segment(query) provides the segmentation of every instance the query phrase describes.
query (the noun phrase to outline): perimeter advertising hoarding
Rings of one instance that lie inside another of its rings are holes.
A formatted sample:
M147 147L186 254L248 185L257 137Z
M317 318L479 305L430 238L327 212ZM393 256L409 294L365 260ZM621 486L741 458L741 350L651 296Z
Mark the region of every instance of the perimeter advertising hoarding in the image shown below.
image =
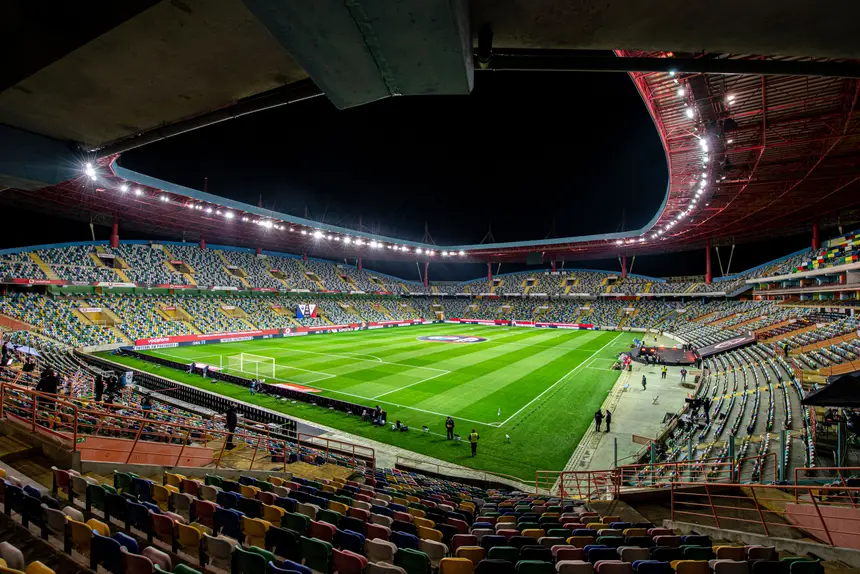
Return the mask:
M405 326L425 323L420 319L403 321L387 321L338 325L289 327L284 329L274 329L187 335L145 338L135 340L135 349L149 349L213 343L230 342L321 333L337 332L358 330L364 328L383 328Z
M519 321L473 319L453 318L445 321L449 323L474 324L480 325L503 326L528 326L542 328L576 329L585 330L594 330L596 327L592 324L579 324L557 323L541 322Z
M734 349L749 344L753 343L757 340L753 334L749 334L730 339L711 345L706 346L698 349L696 351L699 356L703 358L722 352Z

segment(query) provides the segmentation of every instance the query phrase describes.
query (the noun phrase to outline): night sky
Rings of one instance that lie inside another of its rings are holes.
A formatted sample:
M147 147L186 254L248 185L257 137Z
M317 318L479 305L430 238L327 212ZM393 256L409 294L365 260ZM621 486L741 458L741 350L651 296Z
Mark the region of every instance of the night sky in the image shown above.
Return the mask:
M477 73L472 95L392 98L339 112L324 97L236 119L125 153L119 163L125 167L192 188L203 189L205 177L211 193L295 215L344 226L363 230L411 240L422 240L426 223L432 240L440 244L480 243L490 229L496 242L594 234L642 228L652 218L664 198L668 175L665 158L658 134L635 87L626 74ZM660 275L704 274L704 252L639 257L633 272ZM65 222L4 240L4 246L91 239L90 228L85 224ZM799 239L738 248L731 266L733 273L804 247L809 241ZM431 279L469 279L486 273L485 266L440 264L432 265ZM417 280L415 264L365 261L367 267ZM619 269L617 260L565 263L569 267ZM509 273L526 267L507 264L500 271ZM96 237L106 240L109 230L96 228ZM140 238L127 229L122 238ZM715 256L714 273L720 275Z

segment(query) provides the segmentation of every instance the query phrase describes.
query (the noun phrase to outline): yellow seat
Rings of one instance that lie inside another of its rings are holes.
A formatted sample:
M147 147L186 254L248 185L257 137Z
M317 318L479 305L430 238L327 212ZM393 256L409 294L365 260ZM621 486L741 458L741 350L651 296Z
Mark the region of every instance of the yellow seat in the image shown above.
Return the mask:
M177 522L175 523L176 541L183 551L194 556L199 556L200 545L202 538L202 533L195 527Z
M516 523L516 517L511 515L504 515L506 516L501 516L497 518L497 523Z
M248 498L255 499L260 489L257 487L249 485L240 485L240 492L242 497Z
M597 523L588 523L586 527L588 529L592 529L598 531L605 529L609 529L609 525L601 522Z
M455 551L455 556L459 558L464 558L470 560L475 566L486 557L486 551L483 547L477 546L461 546Z
M413 503L420 503L420 498L417 497L413 495L408 495L405 497L408 502Z
M591 536L572 536L567 539L567 544L579 548L585 548L585 546L590 545L595 543L595 538Z
M621 521L620 516L616 516L611 515L607 516L603 516L601 520L602 523L609 524Z
M329 501L328 505L328 509L338 513L344 516L348 514L349 510L349 506L343 503L335 501Z
M476 507L475 507L474 503L470 502L462 502L459 504L459 508L462 509L470 511L470 512L474 513Z
M39 561L34 561L29 564L26 569L26 574L55 574L55 571Z
M700 560L677 560L671 562L671 566L675 571L676 574L710 574L710 569L708 561Z
M538 539L545 536L546 534L545 530L541 529L526 529L522 531L522 536L530 537L536 539Z
M320 491L328 493L332 493L332 494L337 492L337 488L331 485L321 485Z
M152 497L156 504L163 510L167 510L170 497L171 493L166 487L156 484L152 484Z
M207 526L197 522L193 522L189 525L195 529L202 534L205 534L210 536L214 535L212 529Z
M473 562L464 558L455 558L447 557L440 560L439 570L439 574L472 574L474 570Z
M744 547L740 546L714 546L713 549L718 560L723 560L746 561L746 552Z
M558 518L560 517L560 513L558 512L545 512L541 514L541 518Z
M405 506L408 505L408 501L404 498L397 497L393 497L392 502L398 504Z
M257 546L261 548L265 548L265 541L266 533L270 526L269 522L258 519L243 517L242 522L242 530L245 537L245 546Z
M0 479L5 479L7 475L6 471L4 469L0 468Z
M268 480L273 486L281 486L286 483L285 482L282 478L275 476L270 476Z
M443 534L441 531L430 528L424 527L417 527L417 534L420 539L431 540L437 542L442 542L443 538Z
M280 507L263 504L262 513L262 517L264 520L277 525L281 525L281 520L285 513L284 509Z
M93 536L91 527L85 523L76 521L68 518L67 523L70 529L70 533L71 547L86 557L90 555L91 541Z
M105 523L95 518L91 518L85 523L91 530L95 530L99 534L106 537L111 537L111 532L109 526Z
M627 528L629 529L624 529L623 534L626 536L647 536L647 529L643 528Z
M426 514L423 510L414 508L408 508L408 513L412 516L416 518L422 518L427 515Z
M179 488L183 479L187 478L182 475L165 472L165 481L166 485L173 486Z
M422 527L431 528L431 529L435 527L435 522L429 519L424 518L420 517L414 517L413 522L416 527Z

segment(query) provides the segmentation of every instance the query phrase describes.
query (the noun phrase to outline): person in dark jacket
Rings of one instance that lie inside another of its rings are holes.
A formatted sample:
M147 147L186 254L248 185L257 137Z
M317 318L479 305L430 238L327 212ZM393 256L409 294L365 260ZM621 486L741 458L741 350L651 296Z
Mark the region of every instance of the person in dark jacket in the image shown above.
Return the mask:
M602 411L598 409L594 414L595 427L597 432L600 432L601 426L603 419L603 415Z
M97 374L95 378L94 384L95 402L101 402L104 392L105 385L104 384L104 380L101 374Z
M226 445L226 450L231 450L234 448L233 439L238 420L237 410L235 406L229 406L226 412L226 423L228 431L228 435Z
M606 424L606 428L605 432L608 433L610 432L611 423L612 417L611 413L607 408L604 418Z
M48 394L57 395L60 384L59 377L55 374L52 368L48 365L42 372L39 382L36 387L36 391ZM56 403L40 397L38 401L40 408L46 408L50 410L55 410Z
M449 416L446 420L445 424L447 433L447 440L453 440L454 428L455 425L453 419Z

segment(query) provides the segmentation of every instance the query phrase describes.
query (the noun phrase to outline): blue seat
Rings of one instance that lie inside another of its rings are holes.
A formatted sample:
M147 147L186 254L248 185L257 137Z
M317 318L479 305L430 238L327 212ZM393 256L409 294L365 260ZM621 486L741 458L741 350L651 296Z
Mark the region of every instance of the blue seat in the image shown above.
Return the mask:
M490 549L497 546L508 546L507 540L505 536L497 535L484 535L481 540L480 545L486 550Z
M313 572L310 568L293 561L289 560L285 560L281 566L281 568L291 572L296 572L300 574L313 574Z
M389 540L399 548L408 548L418 550L420 545L418 537L412 534L397 532L392 532Z
M149 480L137 477L133 477L133 494L142 502L151 502L151 494L152 484Z
M358 554L363 554L364 549L365 537L363 534L349 530L344 531L340 530L337 530L334 538L334 545L341 550L349 550Z
M151 528L151 522L149 514L149 509L146 505L130 502L127 505L127 518L126 529L133 527L149 535Z
M216 494L216 502L220 507L230 509L236 508L238 502L241 498L241 496L233 492L221 491Z
M294 570L287 570L279 567L273 563L274 562L269 561L267 567L267 574L294 574L297 572Z
M257 482L257 479L253 477L241 475L239 478L239 484L242 485L256 486Z
M214 520L214 534L221 533L229 537L239 540L243 540L243 535L241 527L241 520L242 514L234 510L220 507L215 509Z
M322 508L327 508L328 504L328 499L319 496L311 495L308 498L308 503L316 505Z
M143 502L142 504L149 510L156 514L162 514L163 512L157 504L150 502Z
M90 568L97 571L99 564L113 574L124 574L124 560L121 548L121 543L116 539L100 535L97 531L93 531L93 536L91 541L90 556Z
M597 531L593 529L574 529L572 536L589 536L597 538Z
M303 503L307 503L309 495L307 493L294 490L290 492L292 498L298 502Z
M651 560L644 560L642 561L637 561L633 562L633 569L638 574L673 574L674 572L670 562Z
M251 518L261 518L262 514L262 501L255 499L243 498L239 499L235 509Z
M392 517L393 515L393 511L386 507L381 506L377 505L372 505L370 513L374 514L383 515L383 516Z
M123 547L129 552L133 554L139 554L139 549L137 541L132 537L122 532L117 532L112 538L118 542Z
M295 512L298 501L292 498L281 497L277 497L275 503L276 506L282 508L288 512Z
M408 512L408 508L406 506L399 504L395 503L391 503L387 506L393 511L404 512Z
M105 504L104 513L106 522L110 522L111 518L115 518L126 523L127 515L127 500L122 496L118 494L108 492L105 496Z

